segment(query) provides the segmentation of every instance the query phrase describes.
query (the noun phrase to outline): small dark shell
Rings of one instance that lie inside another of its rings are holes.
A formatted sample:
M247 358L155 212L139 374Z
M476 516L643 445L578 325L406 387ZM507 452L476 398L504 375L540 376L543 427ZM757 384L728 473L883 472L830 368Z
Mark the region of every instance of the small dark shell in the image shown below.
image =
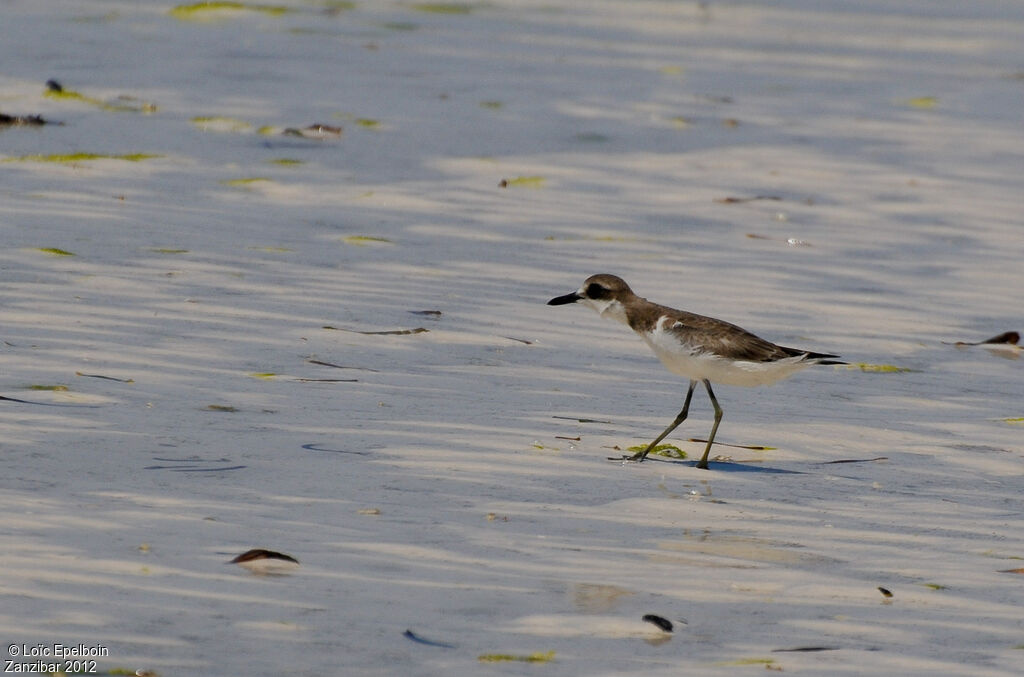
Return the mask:
M652 614L647 614L642 617L643 621L651 623L663 631L667 633L673 632L673 624L668 620L660 616Z
M239 555L228 563L241 564L266 559L274 559L281 560L298 564L298 560L286 554L274 551L263 549L253 549Z

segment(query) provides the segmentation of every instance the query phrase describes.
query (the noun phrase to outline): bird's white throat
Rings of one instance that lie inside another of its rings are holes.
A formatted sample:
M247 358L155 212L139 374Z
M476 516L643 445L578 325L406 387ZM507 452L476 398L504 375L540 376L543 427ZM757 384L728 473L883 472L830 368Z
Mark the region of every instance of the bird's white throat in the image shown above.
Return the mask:
M624 305L618 300L613 298L603 299L595 299L583 298L582 302L589 307L593 309L600 315L605 318L611 319L627 325L629 324Z

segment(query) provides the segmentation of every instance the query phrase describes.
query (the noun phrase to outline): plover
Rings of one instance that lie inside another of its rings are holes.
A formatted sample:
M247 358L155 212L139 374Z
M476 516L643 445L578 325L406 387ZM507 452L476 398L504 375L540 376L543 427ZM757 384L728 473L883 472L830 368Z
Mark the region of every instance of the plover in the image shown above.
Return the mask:
M779 346L725 321L656 304L636 295L623 279L608 273L590 276L577 291L551 299L547 305L562 305L581 302L605 317L624 323L638 334L669 371L689 379L689 385L682 410L665 430L643 450L623 460L642 462L650 451L686 419L693 394L698 382L703 382L715 412L714 420L703 455L696 467L707 470L709 454L723 414L710 383L745 386L768 385L785 378L802 369L815 364L844 364L833 355Z

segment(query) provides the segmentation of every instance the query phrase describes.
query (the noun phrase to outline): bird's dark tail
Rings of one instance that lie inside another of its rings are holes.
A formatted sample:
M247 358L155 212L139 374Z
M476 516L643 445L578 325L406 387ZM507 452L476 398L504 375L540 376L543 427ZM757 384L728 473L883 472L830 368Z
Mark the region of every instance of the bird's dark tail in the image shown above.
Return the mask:
M845 365L849 363L833 358L837 358L840 356L829 354L807 352L805 359L816 360L817 364L826 365Z
M838 355L819 353L785 347L780 347L791 357L803 356L806 361L814 361L818 364L827 365L844 365L849 363L840 360Z

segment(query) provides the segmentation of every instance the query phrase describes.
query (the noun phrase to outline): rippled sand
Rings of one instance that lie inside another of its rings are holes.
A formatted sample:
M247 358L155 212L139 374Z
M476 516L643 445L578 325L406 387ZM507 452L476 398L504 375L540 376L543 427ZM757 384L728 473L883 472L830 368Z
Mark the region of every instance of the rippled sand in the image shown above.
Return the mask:
M1021 328L1021 96L1024 8L1011 3L862 3L496 2L460 4L289 2L170 14L172 2L77 2L5 4L0 52L0 112L61 123L0 128L2 383L0 504L1 636L13 644L108 646L97 668L177 675L733 674L765 668L818 675L1016 675L1021 659L1022 503L1024 390L1019 349L950 346ZM717 388L725 416L718 438L721 457L708 472L693 468L712 414L703 392L672 441L692 457L624 466L606 461L617 449L650 441L680 409L686 384L665 372L635 336L581 308L545 306L595 272L616 272L649 299L735 322L775 342L842 354L855 368L818 367L768 389ZM225 562L254 547L297 558L299 567L262 576ZM670 636L643 615L670 620Z

